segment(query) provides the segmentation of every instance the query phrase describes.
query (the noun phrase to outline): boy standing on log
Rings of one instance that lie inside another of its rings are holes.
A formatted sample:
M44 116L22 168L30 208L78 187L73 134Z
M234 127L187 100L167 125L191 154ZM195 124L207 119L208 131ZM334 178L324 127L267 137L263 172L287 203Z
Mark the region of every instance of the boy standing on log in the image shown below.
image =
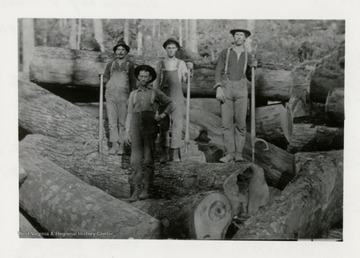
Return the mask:
M187 67L185 62L175 57L176 53L180 47L180 45L174 38L170 38L163 43L163 47L167 53L165 59L159 61L156 67L156 71L159 75L159 77L154 83L154 88L159 89L171 98L176 108L171 117L172 126L171 127L171 143L169 147L169 140L170 117L166 116L160 123L160 144L162 148L162 154L160 158L160 162L163 163L167 162L169 148L170 146L173 162L181 162L180 152L180 148L183 147L184 143L182 139L183 121L184 115L184 98L182 90L181 81L187 81Z
M128 111L126 121L125 142L131 145L131 156L130 160L133 171L131 178L132 194L129 200L131 203L139 199L147 199L149 196L149 189L153 181L153 177L155 164L154 162L155 142L158 131L158 122L173 112L175 108L172 100L159 90L153 88L148 85L156 79L156 73L154 69L147 65L141 65L135 68L135 76L140 84L138 89L131 92L128 104ZM159 115L158 112L159 109L163 110ZM141 192L141 184L144 185Z
M245 142L246 132L246 124L247 102L248 93L246 79L246 69L248 64L252 67L257 67L257 62L252 54L250 55L244 44L247 38L251 35L250 31L243 29L234 29L230 31L234 38L234 45L222 51L218 59L215 74L215 81L216 97L221 103L222 129L226 155L219 160L224 163L231 162L238 162L243 160L242 153Z
M109 124L109 133L110 135L109 140L112 146L109 152L110 155L123 154L124 140L124 134L126 115L126 104L131 90L135 88L136 82L134 75L134 64L128 60L128 53L130 48L124 41L120 41L114 46L113 51L116 56L115 60L109 62L106 66L104 74L104 82L106 85L106 94L105 92L107 113Z

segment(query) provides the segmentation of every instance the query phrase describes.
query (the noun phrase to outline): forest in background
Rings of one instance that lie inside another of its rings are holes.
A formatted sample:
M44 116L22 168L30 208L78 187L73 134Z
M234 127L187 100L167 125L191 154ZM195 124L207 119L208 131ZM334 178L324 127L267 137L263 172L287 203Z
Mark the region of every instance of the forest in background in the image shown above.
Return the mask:
M196 56L198 55L215 61L220 51L232 43L232 37L228 30L235 28L248 28L254 34L250 37L252 47L259 61L264 64L273 64L289 70L307 60L318 60L328 54L345 39L345 20L214 20L204 19L192 20L129 19L18 19L19 42L19 70L22 70L23 64L28 62L27 58L31 60L31 49L36 46L44 46L77 49L87 49L87 44L95 39L99 45L99 50L112 53L112 48L119 40L123 39L131 46L131 55L142 55L150 57L164 56L165 52L162 48L162 44L167 38L172 37L180 41L182 46Z

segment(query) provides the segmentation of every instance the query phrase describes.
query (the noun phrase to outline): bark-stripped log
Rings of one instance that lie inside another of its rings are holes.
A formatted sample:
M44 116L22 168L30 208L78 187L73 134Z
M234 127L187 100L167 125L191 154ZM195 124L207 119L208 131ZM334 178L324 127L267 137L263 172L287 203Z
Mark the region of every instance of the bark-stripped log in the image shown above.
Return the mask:
M313 102L325 103L329 90L336 88L344 88L344 77L345 55L345 44L344 42L331 53L325 57L317 64L314 72L311 76L310 87L310 97Z
M330 152L304 153L299 153L295 155L297 174L292 183L287 186L281 193L281 195L277 196L272 204L261 209L253 216L248 219L239 229L233 239L284 239L317 238L321 237L322 233L328 230L334 225L342 220L343 212L343 151L332 151Z
M53 233L55 237L64 238L105 238L109 239L138 238L160 238L159 221L126 203L115 198L94 187L90 186L47 159L37 154L27 150L20 149L20 164L27 169L28 177L21 187L19 194L21 208L49 232Z
M288 146L287 150L291 153L302 152L319 151L323 151L336 150L343 149L344 145L344 129L337 127L315 126L312 124L294 124L293 131L293 136L292 140Z
M22 213L19 213L19 237L22 238L43 238L42 234L35 229L32 225ZM45 233L41 232L46 235L46 233L44 232Z
M326 99L325 107L325 111L327 122L330 125L334 125L343 126L345 117L344 110L344 89L338 88L336 89L332 89L330 90Z
M132 205L158 219L161 223L163 238L188 239L224 239L226 231L232 220L233 215L230 202L226 196L218 192L205 192L173 200L151 199L132 203Z

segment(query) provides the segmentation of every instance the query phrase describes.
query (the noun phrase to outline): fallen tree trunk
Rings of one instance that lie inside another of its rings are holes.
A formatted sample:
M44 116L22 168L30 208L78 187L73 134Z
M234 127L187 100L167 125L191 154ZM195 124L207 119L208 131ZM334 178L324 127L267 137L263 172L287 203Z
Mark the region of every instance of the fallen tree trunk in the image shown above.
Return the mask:
M192 98L190 101L190 109L199 109L206 110L211 113L220 117L221 117L221 109L220 102L215 98Z
M44 228L54 236L60 238L104 238L108 239L139 238L159 238L159 222L145 213L137 209L126 203L116 199L100 190L85 183L50 161L30 151L20 149L20 164L27 169L28 177L20 188L19 196L20 200L20 207L40 224Z
M161 222L163 238L186 239L224 239L226 231L232 220L232 212L230 202L226 196L218 192L206 192L184 197L176 200L150 199L132 203L133 206L147 213L156 218Z
M344 129L337 127L315 126L312 124L294 124L293 132L293 136L292 140L288 146L287 150L291 153L301 152L320 151L338 150L344 148Z
M290 142L292 138L293 123L292 114L289 108L285 108L282 104L275 104L277 105L272 105L261 107L256 108L255 112L256 128L257 137L265 139L269 142L274 144L282 148L287 146L288 142ZM248 123L248 131L250 131L250 124L252 123Z
M65 85L95 87L99 87L99 83L98 74L103 73L107 62L113 58L113 54L91 51L87 51L50 47L36 47L34 53L32 62L30 66L30 80L40 85ZM287 101L290 97L290 90L293 85L293 79L290 71L264 69L258 68L256 75L256 96L263 99ZM214 98L216 91L212 90L215 82L214 76L215 72L215 64L211 64L207 61L203 60L193 60L195 69L193 78L191 82L191 97ZM159 60L156 58L148 58L132 56L130 58L137 65L146 63L154 67ZM183 85L183 91L186 95L186 85ZM247 86L250 88L250 81Z
M293 155L282 149L268 142L269 150L264 150L263 144L259 143L255 146L256 151L255 154L255 163L264 168L266 178L268 185L282 189L287 185L294 175L293 164ZM221 118L204 110L192 109L190 112L190 133L198 135L200 129L206 129L211 140L210 143L222 150L224 150L223 139L221 128ZM243 156L246 160L251 161L252 150L251 145L251 139L250 134L247 134L243 152Z
M325 57L317 64L314 72L311 76L310 87L310 97L312 102L325 103L329 90L336 88L344 88L344 76L345 54L345 43L343 43L331 53Z
M321 237L322 233L328 230L335 224L342 220L343 212L343 151L331 151L333 152L301 153L295 155L297 174L292 183L287 186L271 205L265 207L257 212L257 214L251 217L241 226L233 239L295 239L306 238L311 239Z
M345 117L344 110L344 89L342 88L338 88L336 89L332 89L330 90L326 99L325 107L325 111L327 122L330 125L334 125L343 126L344 124Z

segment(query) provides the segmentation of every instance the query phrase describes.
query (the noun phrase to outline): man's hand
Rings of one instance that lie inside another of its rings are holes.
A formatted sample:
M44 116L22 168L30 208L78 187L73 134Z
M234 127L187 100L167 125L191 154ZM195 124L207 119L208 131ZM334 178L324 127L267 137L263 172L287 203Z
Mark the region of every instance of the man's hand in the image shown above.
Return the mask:
M193 68L193 63L191 62L186 62L187 69L188 69L192 70Z
M124 143L128 145L131 145L131 141L129 133L130 132L126 130L124 136Z
M258 64L257 60L253 60L252 62L251 60L250 67L252 67L257 68Z
M222 103L226 102L225 101L225 95L223 91L222 87L217 87L216 91L217 89L216 95L216 99Z
M163 112L160 116L158 113L158 110L155 115L155 120L158 121L159 121L165 117L165 115Z

